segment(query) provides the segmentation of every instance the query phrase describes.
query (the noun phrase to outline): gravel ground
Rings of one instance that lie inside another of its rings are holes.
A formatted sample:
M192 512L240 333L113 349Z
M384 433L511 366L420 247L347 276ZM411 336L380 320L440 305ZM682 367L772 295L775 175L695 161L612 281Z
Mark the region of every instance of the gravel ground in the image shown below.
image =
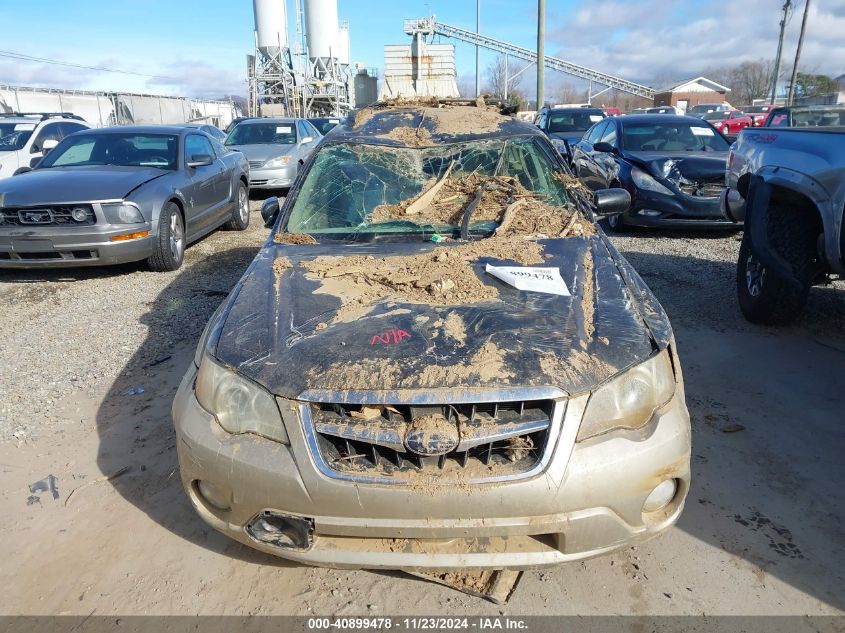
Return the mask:
M168 273L151 273L143 262L107 268L71 269L64 271L0 271L0 300L6 327L0 329L0 358L12 360L0 378L0 440L32 440L56 425L72 422L74 408L67 400L67 395L95 397L110 384L142 346L148 364L164 358L175 343L196 340L213 312L243 272L269 233L259 218L260 200L251 200L252 220L246 232L219 230L187 248L183 269ZM172 313L179 312L179 319L170 319L167 309L148 311L151 304L172 306ZM138 386L144 386L141 375Z

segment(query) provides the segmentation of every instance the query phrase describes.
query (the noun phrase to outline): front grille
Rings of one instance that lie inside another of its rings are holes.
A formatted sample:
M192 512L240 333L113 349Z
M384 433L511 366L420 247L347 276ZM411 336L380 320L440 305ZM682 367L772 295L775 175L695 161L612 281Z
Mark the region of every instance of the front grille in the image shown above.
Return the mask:
M713 198L718 198L724 186L723 179L717 181L700 183L685 183L680 185L681 191L687 195L694 197Z
M426 481L444 483L451 481L476 482L487 479L514 477L531 472L541 461L547 448L555 406L554 400L535 400L417 407L400 405L363 408L357 405L315 403L309 406L318 456L332 472L348 477L389 479L411 483L424 477ZM437 454L421 454L430 451L413 442L419 420L435 415L450 433L454 433L453 444Z
M96 217L92 207L88 205L74 205L70 206L54 206L19 208L0 208L0 225L33 226L89 226L96 223ZM84 211L84 218L77 220L72 217L74 210Z
M253 169L263 167L264 163L264 161L249 161L249 167Z

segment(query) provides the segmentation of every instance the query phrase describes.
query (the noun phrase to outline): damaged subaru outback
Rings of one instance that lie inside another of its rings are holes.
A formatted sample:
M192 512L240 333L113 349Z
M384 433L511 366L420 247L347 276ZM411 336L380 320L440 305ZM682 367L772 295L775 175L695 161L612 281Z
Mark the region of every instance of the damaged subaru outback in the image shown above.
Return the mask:
M181 477L191 502L204 521L235 540L268 553L318 566L429 571L436 569L527 569L582 559L616 550L658 535L678 521L690 482L690 427L681 370L668 317L645 284L595 224L596 215L620 213L631 202L626 191L608 190L591 195L572 177L542 132L486 106L430 102L379 104L361 110L334 131L306 163L283 205L270 198L262 210L272 235L207 326L173 404Z

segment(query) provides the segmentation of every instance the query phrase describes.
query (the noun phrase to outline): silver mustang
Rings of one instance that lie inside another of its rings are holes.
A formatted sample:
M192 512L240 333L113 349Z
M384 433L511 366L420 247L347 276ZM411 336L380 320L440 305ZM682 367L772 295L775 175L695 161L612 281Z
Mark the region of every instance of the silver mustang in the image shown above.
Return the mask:
M137 126L86 130L66 137L33 170L0 181L0 268L33 268L101 265L146 260L150 268L157 271L175 270L181 266L186 245L223 225L234 230L245 230L249 223L249 168L245 156L224 147L220 142L198 129L181 127Z

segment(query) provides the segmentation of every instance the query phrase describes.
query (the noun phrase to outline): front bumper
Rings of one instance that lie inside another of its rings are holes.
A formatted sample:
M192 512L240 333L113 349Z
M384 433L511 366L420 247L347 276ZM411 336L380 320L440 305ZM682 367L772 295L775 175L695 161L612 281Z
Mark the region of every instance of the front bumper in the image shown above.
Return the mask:
M415 569L463 568L534 568L595 556L652 538L674 524L681 512L689 485L690 435L689 419L681 384L674 398L642 430L613 432L576 444L575 439L587 396L569 400L553 454L543 472L531 478L496 483L428 488L346 481L325 476L314 461L301 420L286 424L290 447L252 435L233 436L225 432L198 403L193 392L197 368L192 366L180 385L173 407L182 482L196 510L209 525L234 539L259 550L312 565L353 568ZM288 549L258 541L247 532L247 526L266 511L312 520L313 540L308 548ZM651 491L665 479L674 479L678 487L673 501L657 513L643 514L642 505ZM211 484L228 499L229 510L218 510L198 490L200 480Z
M250 188L257 189L263 189L286 188L292 186L297 174L297 170L295 165L290 165L282 168L252 168L250 171Z
M151 223L121 225L101 224L80 227L48 226L14 226L0 227L0 268L24 269L29 268L60 268L119 264L145 259L152 254L154 240ZM113 237L137 232L149 232L146 237L120 241L112 241Z
M631 209L623 215L625 223L636 226L656 227L699 228L705 229L716 228L737 228L736 223L730 220L720 209L720 198L690 196L680 192L671 196L634 188L632 184L628 189L632 196Z

